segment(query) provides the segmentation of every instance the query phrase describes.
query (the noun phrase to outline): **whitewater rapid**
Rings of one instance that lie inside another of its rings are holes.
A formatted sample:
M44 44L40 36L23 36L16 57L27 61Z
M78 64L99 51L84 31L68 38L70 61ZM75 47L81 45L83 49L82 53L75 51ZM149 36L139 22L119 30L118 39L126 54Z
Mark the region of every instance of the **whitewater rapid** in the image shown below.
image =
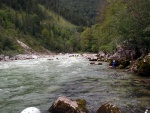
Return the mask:
M86 100L88 109L95 111L101 104L109 101L118 106L122 110L127 113L142 113L146 106L150 105L150 99L149 95L142 95L137 93L138 90L146 88L143 84L139 84L139 86L132 85L132 81L135 79L139 79L140 77L118 70L109 69L107 62L102 62L102 65L90 65L90 62L82 56L76 57L69 57L69 55L58 55L53 57L28 60L21 60L6 62L0 62L0 113L20 113L24 108L34 106L42 110L47 110L58 97L62 96L66 96L72 99L77 99L81 98Z

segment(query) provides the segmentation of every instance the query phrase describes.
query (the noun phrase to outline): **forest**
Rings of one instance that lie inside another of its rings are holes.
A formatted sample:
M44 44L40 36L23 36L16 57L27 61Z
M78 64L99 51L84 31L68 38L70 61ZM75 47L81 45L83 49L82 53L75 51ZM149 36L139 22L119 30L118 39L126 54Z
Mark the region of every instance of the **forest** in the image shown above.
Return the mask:
M114 52L117 45L121 45L127 48L136 50L139 55L141 53L148 54L150 50L150 1L148 0L129 0L78 0L75 1L71 0L0 0L0 54L5 54L10 55L24 53L23 49L19 46L16 40L20 40L25 43L36 51L42 53L46 49L50 51L57 52L100 52L98 51Z
M150 47L150 9L149 4L150 6L150 1L148 0L143 0L142 2L139 0L112 0L108 0L105 6L101 7L98 18L99 22L92 26L93 27L88 28L83 32L81 34L81 39L82 47L81 45L82 50L97 51L103 50L108 51L113 51L116 47L117 45L121 45L127 48L131 49L135 49L146 54L148 54Z

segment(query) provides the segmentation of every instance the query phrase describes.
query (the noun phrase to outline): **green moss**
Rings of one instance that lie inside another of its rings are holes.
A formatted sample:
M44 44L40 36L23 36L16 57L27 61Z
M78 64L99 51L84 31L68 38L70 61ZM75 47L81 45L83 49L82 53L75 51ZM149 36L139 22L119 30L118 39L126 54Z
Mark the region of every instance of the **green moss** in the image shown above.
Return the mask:
M122 113L118 107L113 105L110 103L106 103L104 104L98 109L96 113Z
M78 108L77 109L81 110L87 113L88 113L88 110L86 108L86 101L83 99L78 99L76 100L78 104Z
M130 61L128 60L124 60L119 63L122 65L122 68L125 68L130 65Z
M150 72L150 64L148 63L142 63L138 70L139 75L146 76L150 76L149 74Z
M149 72L150 74L150 57L146 57L142 60L140 60L140 62L138 64L138 74L142 76L150 76Z
M118 68L120 69L124 69L124 66L120 64Z

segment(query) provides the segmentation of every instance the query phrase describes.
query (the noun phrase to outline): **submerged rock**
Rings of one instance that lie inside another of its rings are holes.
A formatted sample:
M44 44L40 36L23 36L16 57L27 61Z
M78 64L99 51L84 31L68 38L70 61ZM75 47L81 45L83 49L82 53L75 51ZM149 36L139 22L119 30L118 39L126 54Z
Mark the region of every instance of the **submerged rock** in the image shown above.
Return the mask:
M118 107L110 103L106 103L104 104L98 109L96 113L122 113Z
M64 96L60 97L59 97L49 109L48 111L51 113L88 113L88 112L86 108L86 101L81 99L79 99L76 101L74 101Z

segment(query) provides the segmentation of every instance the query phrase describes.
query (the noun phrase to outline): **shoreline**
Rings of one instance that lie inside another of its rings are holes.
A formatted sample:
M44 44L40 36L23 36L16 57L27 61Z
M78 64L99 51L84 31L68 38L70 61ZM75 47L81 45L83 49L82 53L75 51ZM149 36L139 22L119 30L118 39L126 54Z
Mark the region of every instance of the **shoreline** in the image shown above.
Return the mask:
M0 62L7 62L17 60L24 60L35 59L44 58L48 58L56 55L58 54L20 54L13 56L9 56L5 55L7 56L3 55L0 55Z
M69 55L69 57L73 57L75 55L81 55L86 58L85 56L87 56L85 54L83 55L79 53L58 53L44 54L39 54L41 53L36 54L32 53L34 54L19 54L12 56L5 55L1 54L0 57L0 62L6 62L18 60L23 60L36 59L45 58L49 58L59 55Z
M86 58L92 58L98 53L82 53L84 54L78 53L48 53L50 54L45 53L41 54L43 53L33 53L31 54L22 54L12 55L8 55L0 54L0 61L4 61L19 60L34 59L41 58L45 58L58 55L71 55L69 56L76 55L81 55Z

